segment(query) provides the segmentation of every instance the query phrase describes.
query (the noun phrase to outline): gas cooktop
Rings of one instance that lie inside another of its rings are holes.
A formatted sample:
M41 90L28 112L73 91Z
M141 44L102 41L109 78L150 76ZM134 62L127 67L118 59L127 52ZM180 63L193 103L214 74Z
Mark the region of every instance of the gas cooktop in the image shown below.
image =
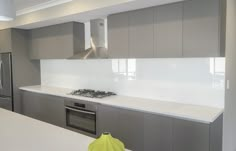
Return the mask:
M71 95L75 95L80 96L92 98L102 98L114 95L116 95L116 94L112 92L98 91L87 89L78 89L80 90L76 90L70 93Z

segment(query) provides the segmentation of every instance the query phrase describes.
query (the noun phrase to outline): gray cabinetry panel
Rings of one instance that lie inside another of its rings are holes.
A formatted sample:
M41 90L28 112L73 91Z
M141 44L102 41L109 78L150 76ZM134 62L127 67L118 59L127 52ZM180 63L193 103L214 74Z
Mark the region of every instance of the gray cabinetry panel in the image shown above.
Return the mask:
M128 20L129 16L128 13L122 13L118 14L112 15L108 17L108 43L109 57L112 58L127 58L129 55L129 42L128 29L128 25L129 21Z
M146 9L137 10L135 11L131 11L129 14L129 57L132 58L153 58L154 56L154 12L154 8L148 8Z
M212 123L211 122L210 129L210 151L222 151L223 133L223 113L221 116Z
M182 57L182 28L183 21L182 23L183 15L183 4L182 2L180 3L170 4L156 7L154 17L155 15L155 28L154 43L155 53L155 57L161 58L176 57Z
M33 59L65 59L70 57L74 55L75 53L84 49L85 42L84 41L84 25L80 23L76 23L72 22L71 23L67 23L63 24L50 26L31 30L30 33L31 38L30 45L30 58Z
M138 112L112 107L111 106L99 105L98 116L98 123L99 121L98 127L99 135L103 132L110 132L114 137L119 139L125 144L126 148L136 151L143 151L143 129L144 131L143 124L143 114L142 112Z
M144 118L144 151L172 151L172 133L173 119L168 117L164 117L162 116L145 113Z
M220 37L219 39L220 33L220 4L219 0L190 0L182 2L184 3L183 31L183 53L184 57L209 57L220 56Z
M23 112L24 115L43 121L49 123L62 127L65 127L65 115L64 104L64 100L63 98L46 95L28 92L22 92Z
M123 141L124 141L126 147L129 149L136 151L142 151L144 150L143 146L144 146L144 125L144 115L142 112L138 112L124 109L120 109L119 118L119 127L120 133L119 131L120 136L119 138Z
M98 120L98 135L100 136L102 133L107 132L111 133L115 138L118 138L120 136L119 133L118 125L119 123L118 118L119 120L119 109L103 105L99 105L98 110L97 116Z
M207 124L197 123L189 121L174 119L173 122L173 151L209 151L210 145L210 128L209 130L210 125Z
M112 15L108 17L108 36L110 55L111 58L158 58L201 57L215 57L224 56L225 34L225 1L217 0L190 0L181 2L143 9Z
M0 53L11 52L12 50L12 46L11 33L11 29L8 29L4 30L0 30Z

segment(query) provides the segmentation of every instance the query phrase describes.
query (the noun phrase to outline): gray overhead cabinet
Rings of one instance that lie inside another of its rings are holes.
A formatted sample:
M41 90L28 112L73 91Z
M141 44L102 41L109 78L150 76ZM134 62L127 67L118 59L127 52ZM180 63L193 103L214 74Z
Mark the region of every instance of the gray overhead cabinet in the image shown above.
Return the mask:
M11 29L7 29L5 30L0 30L0 53L11 52L12 52L11 36Z
M134 58L152 58L154 55L154 38L153 40L154 34L154 19L153 21L154 15L154 10L153 8L149 8L147 9L143 9L129 12L129 57Z
M224 30L225 22L225 0L190 0L181 2L148 8L116 14L108 16L108 45L110 56L110 58L169 58L192 57L219 57L224 56L224 40L225 34Z
M128 20L129 16L125 13L119 13L121 14L117 14L110 16L108 16L108 33L109 51L108 51L110 59L111 58L127 58L128 55L129 57L129 45L128 26Z
M225 0L190 0L188 1L184 1L184 5L183 26L183 53L184 57L213 57L224 56L224 33L225 35L224 29L220 26L224 26L225 22L224 10L224 4Z
M29 37L29 33L27 30L15 29L7 29L5 30L0 30L0 53L10 53L11 58L12 62L12 72L11 77L12 75L12 94L13 104L12 106L8 108L12 108L13 105L13 110L16 112L21 113L21 102L20 93L18 88L22 86L32 85L36 85L40 84L40 62L38 61L31 61L28 56L29 50L28 51ZM4 79L6 80L2 74L2 79L4 83ZM4 73L4 68L2 68L2 73Z
M85 50L84 28L84 23L71 22L67 23L49 26L30 30L30 49L29 53L31 59L66 59L71 57L75 54L81 51Z
M153 17L154 19L154 9L150 8L152 9L146 8L148 9L144 9L133 11L117 14L112 15L108 16L108 45L109 57L112 58L153 58L154 54L154 22Z
M155 7L154 18L155 22L154 25L154 43L155 53L154 57L162 58L175 57L181 57L183 56L182 49L183 38L182 40L183 33L182 35L183 29L183 25L182 21L183 15L183 3L174 3L176 4L162 5L164 6Z

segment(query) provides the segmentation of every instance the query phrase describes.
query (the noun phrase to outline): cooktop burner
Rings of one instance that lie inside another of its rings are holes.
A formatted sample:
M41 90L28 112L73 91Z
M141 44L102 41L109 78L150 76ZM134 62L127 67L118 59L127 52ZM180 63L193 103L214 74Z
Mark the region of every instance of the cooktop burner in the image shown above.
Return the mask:
M96 98L102 98L114 95L116 95L116 94L112 92L98 91L87 89L78 89L80 90L76 90L70 93L72 95L76 95L85 97Z

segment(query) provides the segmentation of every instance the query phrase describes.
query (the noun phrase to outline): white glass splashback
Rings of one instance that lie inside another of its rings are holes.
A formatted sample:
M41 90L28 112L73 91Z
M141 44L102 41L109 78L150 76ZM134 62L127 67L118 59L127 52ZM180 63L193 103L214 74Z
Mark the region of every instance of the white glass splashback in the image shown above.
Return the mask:
M41 60L41 79L42 85L46 85L76 89L81 89L85 88L99 90L111 91L121 95L171 101L183 103L220 107L224 107L224 89L225 67L225 58L180 58L178 59L121 59L99 60Z

